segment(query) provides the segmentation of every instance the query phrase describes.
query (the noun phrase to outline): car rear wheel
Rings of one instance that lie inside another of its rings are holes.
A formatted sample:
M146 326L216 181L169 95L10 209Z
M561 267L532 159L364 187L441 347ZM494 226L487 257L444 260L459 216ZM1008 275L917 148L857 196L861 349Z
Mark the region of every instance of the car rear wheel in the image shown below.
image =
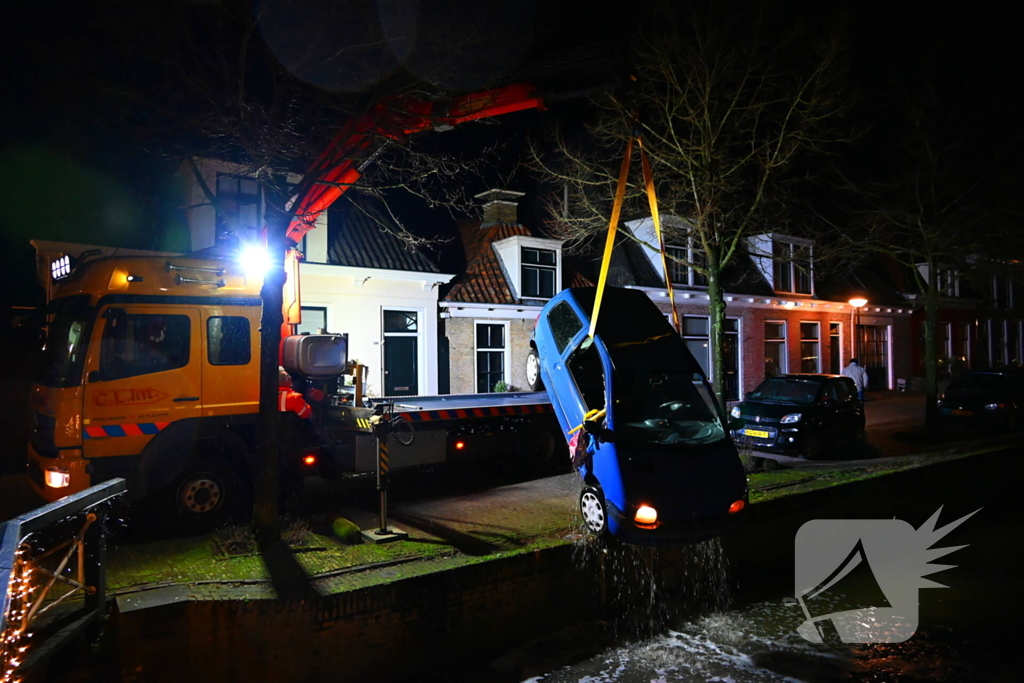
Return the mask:
M580 493L580 510L585 525L590 533L596 536L603 536L607 530L607 510L604 497L599 488L587 487Z
M544 387L540 372L540 361L538 352L535 348L531 348L528 353L526 360L526 375L527 383L531 391L541 391Z

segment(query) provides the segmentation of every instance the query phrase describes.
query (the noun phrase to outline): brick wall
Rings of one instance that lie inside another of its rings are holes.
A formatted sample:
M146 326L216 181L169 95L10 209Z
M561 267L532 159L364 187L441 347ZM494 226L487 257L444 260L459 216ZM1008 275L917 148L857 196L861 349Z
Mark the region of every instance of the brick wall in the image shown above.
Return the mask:
M266 600L207 601L179 603L117 615L123 681L177 681L193 679L198 670L207 680L328 681L386 681L415 680L422 672L487 661L520 641L597 617L593 575L575 564L571 545L438 572L306 601Z
M819 344L820 372L830 372L831 346L832 342L829 333L830 323L840 323L840 354L842 367L852 355L853 342L850 316L848 312L806 309L762 308L745 307L730 303L725 316L740 320L739 333L741 386L740 395L755 388L766 377L764 330L766 321L781 321L786 323L786 355L789 372L801 372L800 322L817 322L819 326ZM908 317L888 319L892 324L894 377L907 377L909 372L909 336L910 322ZM708 316L707 304L684 302L676 306L679 315ZM668 300L655 293L653 300L665 314L671 314Z
M445 321L445 334L449 342L450 388L452 394L477 393L475 319L471 318L450 318ZM511 384L516 390L524 391L528 390L525 374L525 361L534 326L534 318L526 319L498 320L480 319L481 322L508 324L509 333L505 350L509 372L505 381Z

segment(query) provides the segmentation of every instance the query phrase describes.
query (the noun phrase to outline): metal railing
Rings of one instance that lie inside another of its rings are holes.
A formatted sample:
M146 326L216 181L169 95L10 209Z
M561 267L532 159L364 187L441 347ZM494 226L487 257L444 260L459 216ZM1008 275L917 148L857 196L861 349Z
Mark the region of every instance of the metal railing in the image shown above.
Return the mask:
M124 493L126 488L124 479L113 479L27 513L0 525L0 671L0 683L12 683L101 616L105 609L105 521L110 502ZM47 624L44 630L34 630L45 614L56 615L58 605L68 606L73 599L83 597L81 608L63 612Z

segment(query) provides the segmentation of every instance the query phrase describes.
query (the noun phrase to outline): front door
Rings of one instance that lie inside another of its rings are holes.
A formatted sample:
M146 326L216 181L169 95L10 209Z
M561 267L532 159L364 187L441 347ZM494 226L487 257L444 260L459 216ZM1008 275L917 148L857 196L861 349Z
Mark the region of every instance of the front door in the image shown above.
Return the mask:
M202 415L202 347L199 312L195 309L167 306L127 306L110 306L100 313L88 359L83 412L84 457L97 457L139 454L152 437L173 422Z
M880 325L859 325L859 347L858 356L861 366L866 369L868 376L868 391L875 391L889 390L888 326Z
M384 349L383 354L384 384L384 394L388 396L409 396L418 394L419 311L383 310Z

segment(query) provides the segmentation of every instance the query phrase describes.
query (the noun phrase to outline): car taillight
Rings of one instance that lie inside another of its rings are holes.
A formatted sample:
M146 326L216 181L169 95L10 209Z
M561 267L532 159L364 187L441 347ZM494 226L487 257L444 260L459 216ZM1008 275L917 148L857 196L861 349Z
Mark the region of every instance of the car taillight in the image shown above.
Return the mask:
M744 500L740 499L732 503L729 508L728 511L729 514L733 514L741 512L745 507L746 504Z
M303 464L307 466L314 466L317 462L317 458L316 454L312 453L307 453L302 459Z

